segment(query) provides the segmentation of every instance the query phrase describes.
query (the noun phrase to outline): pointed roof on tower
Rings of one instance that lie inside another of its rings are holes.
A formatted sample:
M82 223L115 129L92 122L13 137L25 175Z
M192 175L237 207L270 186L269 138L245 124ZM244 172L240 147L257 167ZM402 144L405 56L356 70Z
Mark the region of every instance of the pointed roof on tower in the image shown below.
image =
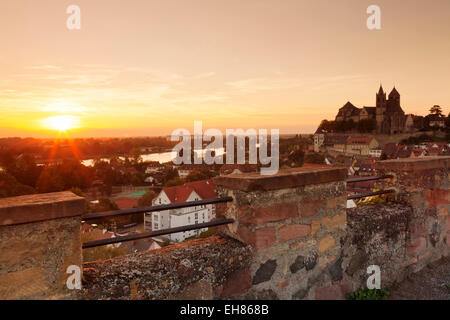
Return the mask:
M384 91L381 84L380 83L380 87L378 93L379 94L383 94L384 92Z
M392 97L399 97L400 95L398 91L396 90L395 85L394 87L390 94L389 95L390 99Z

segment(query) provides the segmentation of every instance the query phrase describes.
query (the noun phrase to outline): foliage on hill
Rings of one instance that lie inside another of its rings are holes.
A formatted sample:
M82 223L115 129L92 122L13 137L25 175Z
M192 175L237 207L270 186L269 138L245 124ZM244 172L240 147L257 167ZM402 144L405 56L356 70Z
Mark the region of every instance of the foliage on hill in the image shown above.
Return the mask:
M0 172L0 198L17 196L31 194L36 193L35 189L29 186L22 184L13 176L5 172Z
M318 128L327 132L334 133L340 133L353 132L355 131L361 133L369 133L373 132L376 128L376 121L373 119L365 119L355 123L352 119L345 121L333 121L323 120Z
M449 142L447 138L443 138L436 136L430 136L426 134L422 134L419 136L412 136L406 139L403 139L400 143L400 144L405 145L415 145L427 142Z

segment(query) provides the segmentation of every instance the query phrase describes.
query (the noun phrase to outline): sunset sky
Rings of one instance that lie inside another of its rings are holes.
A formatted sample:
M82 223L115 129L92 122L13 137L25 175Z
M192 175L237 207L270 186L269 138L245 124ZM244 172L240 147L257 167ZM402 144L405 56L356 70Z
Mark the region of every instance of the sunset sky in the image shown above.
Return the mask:
M312 133L323 118L334 119L338 109L349 100L357 106L374 106L376 93L380 84L389 92L395 84L401 95L401 104L405 112L426 115L431 105L440 104L446 115L450 110L450 0L342 0L336 1L268 0L69 0L1 0L0 8L0 136L27 136L44 137L56 134L48 117L65 116L77 128L69 131L74 136L108 136L165 135L178 127L192 130L194 120L202 120L205 128L279 128L281 133ZM366 28L367 7L374 3L381 7L382 30L371 31ZM68 30L66 8L73 3L81 8L81 30Z

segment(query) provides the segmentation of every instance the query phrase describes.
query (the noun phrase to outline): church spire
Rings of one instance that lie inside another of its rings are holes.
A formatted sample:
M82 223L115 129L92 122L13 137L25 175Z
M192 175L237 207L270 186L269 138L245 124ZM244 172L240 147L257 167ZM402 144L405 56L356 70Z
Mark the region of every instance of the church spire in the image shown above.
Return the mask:
M380 86L378 94L383 94L384 92L383 88L382 87L382 86L380 82Z
M398 91L396 90L395 85L394 87L390 94L389 95L390 99L392 97L400 97L400 95Z

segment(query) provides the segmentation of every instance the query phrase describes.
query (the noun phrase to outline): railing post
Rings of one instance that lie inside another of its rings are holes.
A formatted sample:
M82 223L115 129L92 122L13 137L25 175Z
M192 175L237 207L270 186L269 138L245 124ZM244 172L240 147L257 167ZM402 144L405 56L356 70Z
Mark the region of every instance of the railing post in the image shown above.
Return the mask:
M69 290L66 285L68 277L67 268L72 265L78 267L82 270L82 258L80 234L81 230L81 217L85 209L85 200L69 192L54 193L31 195L0 199L0 299L67 299L76 298L78 290Z
M252 246L254 254L250 269L235 277L235 281L241 283L239 287L247 290L228 295L241 298L275 299L313 299L344 298L344 294L347 290L342 275L341 239L345 236L346 220L346 184L347 172L345 168L299 168L279 171L275 176L262 176L256 173L216 177L214 181L220 196L230 196L234 199L232 203L223 204L219 213L227 218L233 218L236 222L223 228L223 232L232 237ZM249 286L243 286L242 281L250 281Z

